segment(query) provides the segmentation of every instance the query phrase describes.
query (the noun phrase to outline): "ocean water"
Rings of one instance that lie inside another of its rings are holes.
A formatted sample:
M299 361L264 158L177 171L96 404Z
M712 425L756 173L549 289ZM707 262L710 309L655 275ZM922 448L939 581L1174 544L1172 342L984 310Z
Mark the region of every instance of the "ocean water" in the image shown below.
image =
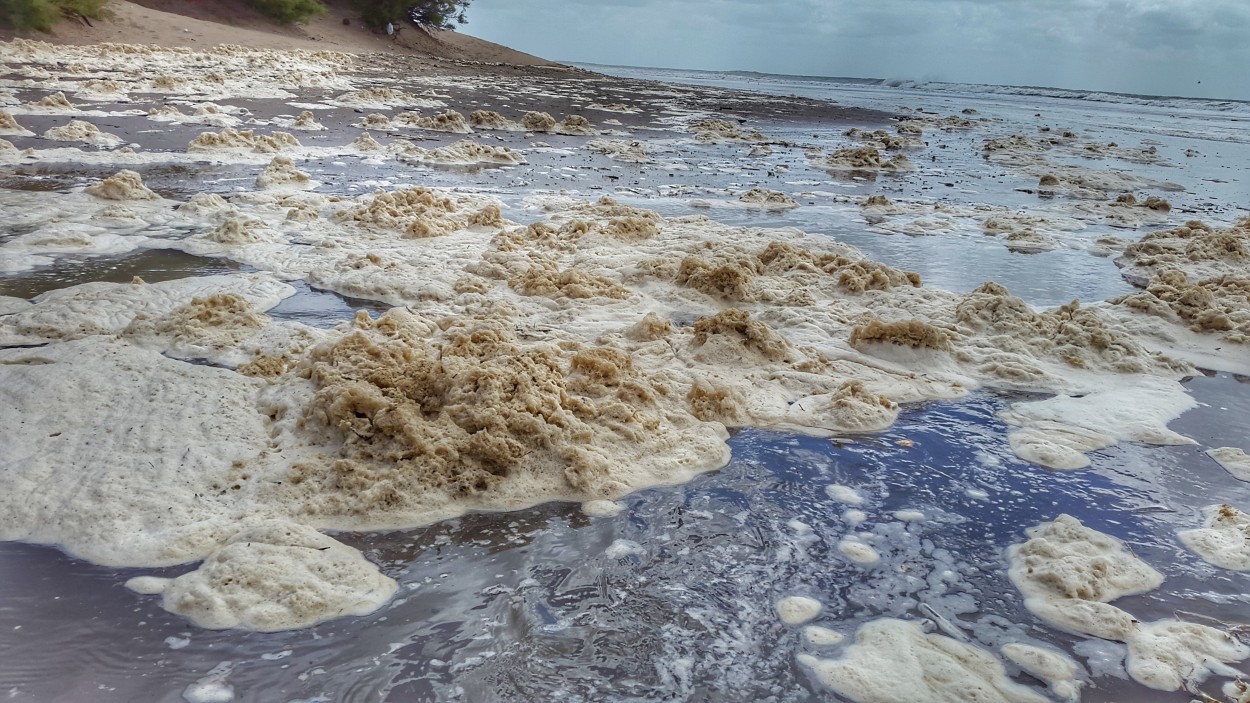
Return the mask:
M401 584L396 599L371 616L335 620L306 630L272 633L202 631L121 586L138 571L93 566L44 546L0 543L0 695L27 701L173 701L184 700L293 701L831 701L796 663L796 654L814 651L772 611L779 597L805 594L825 604L817 623L851 636L858 625L883 615L945 621L983 647L1018 641L1055 645L1071 653L1081 640L1046 627L1026 612L1006 576L1005 547L1023 539L1023 530L1065 512L1123 540L1167 577L1160 590L1116 602L1140 618L1166 617L1178 609L1231 622L1246 622L1250 576L1213 568L1180 546L1174 532L1200 522L1199 508L1219 500L1250 507L1250 484L1236 482L1201 450L1250 442L1250 381L1213 371L1186 381L1199 405L1172 425L1201 444L1174 448L1123 444L1093 454L1089 470L1052 472L1014 457L997 413L1024 396L983 390L956 401L915 404L885 433L822 438L748 429L733 436L731 464L682 486L651 489L628 497L617 517L589 518L574 504L554 503L511 513L475 514L416 530L335 536L361 550ZM1103 141L1156 145L1177 166L1118 166L1186 188L1167 194L1178 215L1228 222L1246 213L1250 156L1246 104L974 86L870 83L788 77L595 67L624 76L816 98L889 111L905 108L944 115L970 108L992 121L982 131L933 133L944 157L904 176L834 177L788 152L751 165L733 148L670 147L671 172L596 161L574 151L585 139L553 136L522 168L413 170L385 164L325 163L304 166L331 191L356 182L421 183L487 192L509 204L512 220L539 219L529 198L558 191L591 198L605 193L671 215L701 214L739 225L801 228L854 244L875 260L921 272L927 284L962 292L997 279L1037 307L1106 298L1130 291L1111 259L1069 245L1043 254L1017 254L975 231L926 236L888 235L865 226L856 208L829 198L883 193L902 199L1025 207L1038 201L1030 180L984 161L976 147L982 139L1053 125ZM89 280L157 279L241 270L236 263L149 248L105 257L65 256L35 271L0 276L0 294L23 297ZM1083 701L1189 701L1191 694L1152 692L1116 675L1119 644L1078 647L1089 674ZM273 317L326 328L380 303L348 299L295 282L299 292L271 311ZM699 202L757 184L792 192L804 207L770 215ZM227 168L187 173L153 172L170 193L231 192L242 177ZM826 147L849 125L762 121L757 127L778 139ZM866 570L841 557L835 544L850 531L864 535L882 554L882 564ZM864 495L867 520L856 528L824 490L830 484L850 485ZM1142 234L1093 225L1078 239ZM893 516L899 510L920 510L927 520L907 523ZM9 176L23 182L51 178L45 173ZM54 189L75 182L51 177Z

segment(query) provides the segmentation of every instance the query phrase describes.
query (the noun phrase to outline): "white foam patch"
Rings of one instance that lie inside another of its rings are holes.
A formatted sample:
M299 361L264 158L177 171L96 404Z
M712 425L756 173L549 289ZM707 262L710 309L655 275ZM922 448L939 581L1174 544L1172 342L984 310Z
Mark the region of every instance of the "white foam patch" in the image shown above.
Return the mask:
M646 554L646 549L641 545L634 541L622 539L617 539L610 544L604 552L605 556L610 559L624 559L633 556L642 556Z
M1250 481L1250 455L1240 448L1234 447L1222 447L1208 450L1206 453L1234 477L1242 481Z
M0 315L8 315L26 310L32 304L27 299L9 296L0 296Z
M653 159L642 142L635 141L613 140L592 140L586 144L586 148L592 152L605 155L614 160L629 163L652 163Z
M807 645L815 647L828 647L837 646L843 643L846 639L844 635L834 630L818 626L808 626L803 629L803 635L804 641Z
M257 631L275 631L307 627L325 620L349 615L364 616L380 608L394 593L398 584L384 575L359 552L308 527L275 520L239 531L206 559L196 570L165 582L162 589L164 609L186 617L199 626L211 629L242 628ZM140 592L149 593L153 585L150 578L138 585Z
M798 536L804 536L812 534L813 531L811 526L797 519L792 519L787 522L787 526Z
M506 146L492 146L469 140L462 140L450 145L429 150L404 142L395 144L400 145L396 152L401 160L412 162L449 165L467 165L486 164L504 166L510 166L525 163L525 157L518 151Z
M963 703L974 700L990 703L1045 703L1048 699L1037 692L1009 679L1002 663L986 650L938 634L926 634L918 623L884 618L861 625L853 641L837 659L823 659L807 654L797 656L799 663L809 669L822 686L857 703L896 703L915 701L939 703Z
M1203 510L1205 520L1203 528L1179 531L1178 536L1184 545L1210 563L1221 568L1236 571L1250 571L1250 515L1228 504L1207 505Z
M1222 693L1233 703L1250 703L1250 684L1240 680L1225 683L1222 689Z
M75 141L84 142L99 147L106 148L118 146L125 141L121 137L100 131L94 124L80 120L71 120L68 124L48 129L43 135L43 138L58 141Z
M999 648L1004 657L1018 666L1024 671L1047 684L1055 697L1065 701L1074 702L1080 700L1080 689L1083 683L1080 679L1080 667L1075 661L1060 651L1023 643L1008 643Z
M841 554L856 564L863 566L874 566L882 560L880 554L871 546L854 537L847 537L838 542L837 548Z
M1189 683L1201 683L1211 676L1238 677L1242 675L1239 670L1227 665L1250 658L1250 647L1221 630L1207 626L1173 620L1161 620L1148 623L1138 623L1127 640L1129 654L1126 660L1126 670L1133 679L1152 689L1167 691L1183 690Z
M603 500L595 500L582 503L581 508L583 513L592 517L612 517L622 512L625 508L624 504L615 501Z
M1163 575L1132 554L1120 540L1086 527L1077 519L1065 514L1027 530L1029 541L1009 548L1010 567L1008 576L1025 597L1025 607L1045 621L1064 630L1124 641L1133 625L1132 619L1127 613L1106 604L1121 597L1151 591L1162 583Z
M166 645L172 650L177 650L182 649L190 645L191 641L189 637L180 637L170 636L165 639Z
M254 405L260 383L224 369L182 363L107 336L94 336L39 348L0 350L0 445L17 449L0 470L6 489L0 496L0 538L61 545L69 552L100 564L120 566L166 566L202 558L241 529L237 485L251 487L253 482L231 474L234 462L249 462L270 447L270 435ZM60 479L73 474L73 483Z
M776 611L779 618L785 624L795 626L804 624L818 617L823 610L823 605L818 601L812 598L804 596L787 596L776 603Z
M1197 404L1179 383L1158 379L1136 379L1130 386L1093 393L1082 397L1056 396L1046 400L1014 404L999 416L1018 429L1011 430L1009 437L1013 451L1022 458L1055 469L1079 469L1090 465L1086 453L1107 447L1121 441L1132 441L1160 445L1193 444L1193 440L1168 429L1166 424Z
M267 322L255 316L293 294L295 289L267 274L240 274L178 279L153 284L139 283L124 284L96 282L46 292L34 298L33 304L0 319L0 343L12 345L76 339L97 335L129 335L133 338L161 337L160 350L165 351L180 344L189 347L182 356L192 357L214 346L224 351L240 342L234 335L260 332ZM185 312L176 329L161 325L161 321L178 316L179 311Z
M233 662L225 661L216 666L204 676L184 689L182 696L188 703L229 703L234 700L235 694L233 686L228 679L234 670Z
M1211 675L1236 676L1236 670L1226 665L1250 658L1250 647L1217 628L1174 620L1142 622L1109 602L1119 598L1152 590L1162 584L1163 576L1127 551L1122 541L1082 526L1076 519L1063 514L1051 523L1044 523L1028 530L1030 541L1007 550L1011 563L1008 575L1025 597L1025 607L1046 622L1066 631L1124 642L1129 649L1125 667L1129 675L1141 684L1159 690L1177 690L1201 683Z
M860 525L868 519L868 515L863 511L855 509L849 509L843 512L842 517L850 526L854 527Z
M833 484L826 486L826 494L835 501L848 505L855 506L860 506L865 502L864 498L853 488L842 484Z

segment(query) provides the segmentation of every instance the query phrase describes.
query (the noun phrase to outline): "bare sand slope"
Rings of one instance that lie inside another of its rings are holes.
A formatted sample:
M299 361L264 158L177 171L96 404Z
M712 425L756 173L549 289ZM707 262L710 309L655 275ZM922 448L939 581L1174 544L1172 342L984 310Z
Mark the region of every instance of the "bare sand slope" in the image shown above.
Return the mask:
M461 33L441 31L428 32L405 25L398 41L392 41L385 35L365 27L346 4L329 2L331 12L304 25L284 26L270 22L240 0L143 0L139 2L111 0L108 5L110 16L102 20L93 20L90 26L81 21L67 20L58 24L50 34L32 33L31 37L64 44L86 44L108 42L147 44L174 47L206 47L222 44L238 44L256 48L330 50L358 53L389 51L427 55L454 60L521 65L554 65L549 61ZM12 31L0 30L0 39L12 38Z

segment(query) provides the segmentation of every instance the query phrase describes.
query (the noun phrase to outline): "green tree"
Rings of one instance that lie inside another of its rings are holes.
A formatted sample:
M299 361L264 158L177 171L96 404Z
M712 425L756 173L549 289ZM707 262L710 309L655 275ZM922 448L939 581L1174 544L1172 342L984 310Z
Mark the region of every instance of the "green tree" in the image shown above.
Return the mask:
M471 0L426 0L413 5L409 10L409 20L417 25L442 29L453 29L456 24L467 24L466 12Z
M324 14L327 10L320 0L248 0L249 4L270 18L282 23L290 24L305 21L316 15Z
M442 29L451 29L457 24L467 23L466 11L472 0L381 0L354 0L354 4L366 24L376 27L381 27L388 23L406 20L418 26Z
M2 0L0 4L0 25L21 29L34 29L47 32L60 16L79 16L98 19L104 15L104 5L107 0Z

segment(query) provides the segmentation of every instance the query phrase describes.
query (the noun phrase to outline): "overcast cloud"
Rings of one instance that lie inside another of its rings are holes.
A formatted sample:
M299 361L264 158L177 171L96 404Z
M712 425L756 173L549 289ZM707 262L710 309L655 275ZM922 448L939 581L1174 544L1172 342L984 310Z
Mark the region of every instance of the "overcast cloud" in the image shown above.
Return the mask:
M553 60L647 66L1045 86L1162 95L1250 99L1250 0L486 0L473 0L467 32Z

